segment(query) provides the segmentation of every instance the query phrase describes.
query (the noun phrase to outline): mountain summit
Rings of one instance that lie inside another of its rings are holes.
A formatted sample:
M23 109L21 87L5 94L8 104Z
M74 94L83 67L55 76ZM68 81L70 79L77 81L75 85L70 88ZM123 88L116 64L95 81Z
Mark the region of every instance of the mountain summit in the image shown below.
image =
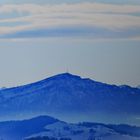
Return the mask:
M50 115L56 118L67 121L92 121L114 123L131 123L139 125L140 109L139 111L140 105L140 89L127 86L121 86L111 85L99 82L86 78L82 78L79 76L68 73L63 73L43 80L41 81L26 85L12 88L4 89L0 90L0 119L12 119L28 117L32 117L40 115Z

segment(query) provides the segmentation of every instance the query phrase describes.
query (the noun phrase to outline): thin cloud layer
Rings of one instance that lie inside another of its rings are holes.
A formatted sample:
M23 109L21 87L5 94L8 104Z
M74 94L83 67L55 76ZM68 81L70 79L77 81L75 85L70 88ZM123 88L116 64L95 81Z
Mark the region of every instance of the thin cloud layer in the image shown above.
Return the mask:
M140 5L117 5L113 4L91 3L86 3L64 4L48 5L50 4L40 5L35 4L7 5L2 5L0 8L0 38L23 38L30 37L34 38L35 37L64 36L84 36L88 37L89 36L95 38L138 38L140 35ZM6 17L1 15L11 15Z

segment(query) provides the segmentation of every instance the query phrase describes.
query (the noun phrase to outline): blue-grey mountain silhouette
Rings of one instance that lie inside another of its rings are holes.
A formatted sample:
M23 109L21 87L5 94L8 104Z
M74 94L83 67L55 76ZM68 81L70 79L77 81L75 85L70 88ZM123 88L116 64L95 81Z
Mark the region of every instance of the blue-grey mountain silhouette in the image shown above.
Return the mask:
M15 121L10 121L0 122L0 139L7 140L100 140L129 140L140 140L140 127L131 126L127 125L110 125L98 123L91 123L87 122L74 124L75 123L69 123L47 116L39 116L34 118L25 120Z
M42 115L50 115L65 121L71 121L69 122L78 121L76 122L83 121L87 121L115 123L123 123L140 125L140 120L139 122L140 114L140 89L127 86L121 86L111 85L104 83L99 82L67 73L63 73L43 80L41 81L26 85L12 88L0 89L0 119L3 120L20 119L32 117Z

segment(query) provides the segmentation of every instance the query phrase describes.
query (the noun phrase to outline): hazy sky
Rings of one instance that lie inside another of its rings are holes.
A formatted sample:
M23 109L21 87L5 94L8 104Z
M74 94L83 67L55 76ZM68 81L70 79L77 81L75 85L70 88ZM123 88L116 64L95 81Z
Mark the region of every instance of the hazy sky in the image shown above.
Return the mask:
M121 85L122 84L128 84L133 86L140 85L140 10L140 0L63 0L19 0L0 0L0 51L0 87L8 87L25 84L43 79L50 76L68 71L71 73L94 79L100 81L108 83Z

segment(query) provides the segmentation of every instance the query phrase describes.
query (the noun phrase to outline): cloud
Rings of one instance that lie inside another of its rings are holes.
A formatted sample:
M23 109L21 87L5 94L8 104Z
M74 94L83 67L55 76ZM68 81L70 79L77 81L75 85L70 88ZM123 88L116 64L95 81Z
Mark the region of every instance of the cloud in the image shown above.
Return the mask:
M121 5L109 4L95 3L91 3L85 2L87 3L64 4L49 5L49 4L42 5L32 4L28 4L2 5L0 8L0 14L10 14L14 12L19 13L16 15L23 15L19 16L5 19L6 18L0 18L0 38L11 38L20 37L18 38L27 37L37 37L60 36L91 36L95 38L134 38L140 36L140 16L135 16L140 14L140 5ZM9 25L12 24L12 26Z
M68 3L68 4L72 3L76 3L85 2L85 0L1 0L0 3L1 4L6 4L4 3L9 4L13 4L11 3L20 4L28 3L41 4L57 4ZM92 2L105 3L120 4L133 4L137 5L135 4L140 4L140 1L138 0L86 0L86 2Z
M24 12L28 12L34 14L44 13L49 12L96 12L94 13L99 12L97 13L104 12L121 13L131 13L140 12L140 5L118 5L112 4L94 3L90 3L86 2L84 3L66 4L67 3L61 4L52 5L48 4L43 5L31 4L17 4L5 5L1 5L0 9L0 13L16 11L20 13Z

